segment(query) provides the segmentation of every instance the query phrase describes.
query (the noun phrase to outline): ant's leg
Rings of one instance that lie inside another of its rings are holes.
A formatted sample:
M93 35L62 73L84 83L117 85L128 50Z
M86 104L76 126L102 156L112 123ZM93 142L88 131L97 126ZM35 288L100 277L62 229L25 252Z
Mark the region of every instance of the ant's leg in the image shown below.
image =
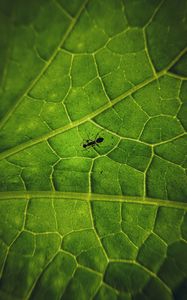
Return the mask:
M96 141L96 140L99 135L102 130L103 132L103 129L97 133L95 137L95 135L92 135L89 141Z
M86 130L85 132L86 138L83 138L81 144L79 145L87 144L92 141L89 136L88 132Z
M95 139L96 141L102 131L104 131L104 129L103 129L99 131L95 137Z
M104 131L104 129L100 130L96 135L97 136L92 135L91 138L88 134L87 136L89 136L88 139L85 139L85 142L88 143L92 141L96 141L96 140L99 136L102 131Z
M89 149L89 147L85 147L84 150L84 151L88 151Z
M86 144L92 141L89 139L83 139L81 143L79 144L81 145Z

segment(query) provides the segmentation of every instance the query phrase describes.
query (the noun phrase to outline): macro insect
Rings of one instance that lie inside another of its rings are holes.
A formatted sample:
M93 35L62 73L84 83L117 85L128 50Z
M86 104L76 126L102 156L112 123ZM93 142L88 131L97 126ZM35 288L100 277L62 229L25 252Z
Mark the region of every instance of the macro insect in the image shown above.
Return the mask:
M86 140L86 143L83 144L83 148L88 148L96 146L100 146L98 145L104 141L104 138L102 137L97 137L99 138L95 138L95 140Z

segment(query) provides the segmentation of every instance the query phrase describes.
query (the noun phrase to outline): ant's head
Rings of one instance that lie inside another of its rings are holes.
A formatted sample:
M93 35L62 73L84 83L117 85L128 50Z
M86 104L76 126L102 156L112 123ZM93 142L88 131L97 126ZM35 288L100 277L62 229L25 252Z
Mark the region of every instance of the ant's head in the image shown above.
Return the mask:
M97 143L100 143L104 141L104 138L100 137L99 136L96 140Z

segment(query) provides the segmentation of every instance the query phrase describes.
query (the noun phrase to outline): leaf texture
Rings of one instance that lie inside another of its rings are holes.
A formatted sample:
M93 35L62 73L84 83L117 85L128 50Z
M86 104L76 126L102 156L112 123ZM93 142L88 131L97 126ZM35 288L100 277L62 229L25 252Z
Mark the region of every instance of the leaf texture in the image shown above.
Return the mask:
M137 300L162 299L186 299L187 283L187 178L186 174L187 162L187 105L187 1L110 0L71 0L43 0L26 2L22 0L0 0L0 150L0 300L24 299Z

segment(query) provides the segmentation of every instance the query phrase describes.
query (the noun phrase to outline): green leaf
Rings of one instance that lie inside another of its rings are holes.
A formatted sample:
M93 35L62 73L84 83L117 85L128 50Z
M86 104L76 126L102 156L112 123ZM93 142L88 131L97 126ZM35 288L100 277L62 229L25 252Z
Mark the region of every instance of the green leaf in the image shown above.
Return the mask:
M187 176L187 137L187 1L133 0L46 0L22 1L0 0L0 211L0 300L40 299L149 300L185 299L187 287Z

